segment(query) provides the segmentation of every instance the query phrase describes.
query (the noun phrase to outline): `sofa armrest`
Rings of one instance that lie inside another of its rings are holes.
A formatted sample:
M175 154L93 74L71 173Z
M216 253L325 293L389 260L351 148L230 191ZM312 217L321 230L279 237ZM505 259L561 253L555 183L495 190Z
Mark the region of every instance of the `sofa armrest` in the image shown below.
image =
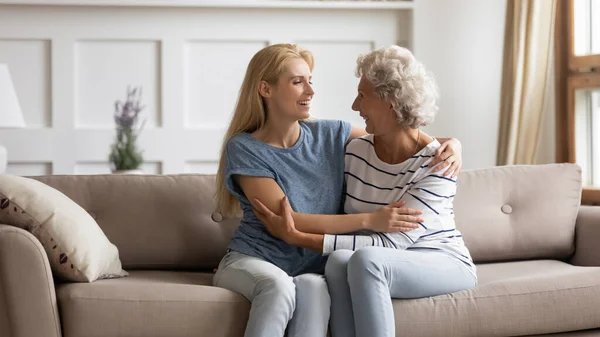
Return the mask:
M30 233L17 227L0 224L0 336L21 337L39 336L44 337L62 337L54 283L47 255L40 242Z
M600 206L581 206L577 217L575 231L575 253L571 261L572 265L583 266L600 266L600 245L597 244L600 242Z

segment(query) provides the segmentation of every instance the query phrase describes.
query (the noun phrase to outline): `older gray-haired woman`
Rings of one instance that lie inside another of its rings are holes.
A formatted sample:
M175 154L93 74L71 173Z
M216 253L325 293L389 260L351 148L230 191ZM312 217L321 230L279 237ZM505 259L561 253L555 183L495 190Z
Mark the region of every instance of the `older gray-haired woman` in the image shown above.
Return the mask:
M360 77L357 96L352 106L365 119L367 135L353 140L347 145L345 159L346 196L343 208L347 214L365 213L400 206L421 210L419 228L411 231L387 233L366 232L348 235L324 235L322 250L324 254L330 254L325 273L331 298L331 330L334 337L368 336L395 336L395 322L391 298L415 298L439 295L473 288L477 283L476 270L469 252L454 222L453 202L458 180L444 176L445 168L436 172L432 159L441 145L437 140L420 131L419 127L432 122L437 112L437 89L434 79L407 49L393 46L376 50L358 58L356 75ZM274 214L258 203L258 209L268 229L288 242L311 248L309 235L296 230L289 205L284 199L281 214Z

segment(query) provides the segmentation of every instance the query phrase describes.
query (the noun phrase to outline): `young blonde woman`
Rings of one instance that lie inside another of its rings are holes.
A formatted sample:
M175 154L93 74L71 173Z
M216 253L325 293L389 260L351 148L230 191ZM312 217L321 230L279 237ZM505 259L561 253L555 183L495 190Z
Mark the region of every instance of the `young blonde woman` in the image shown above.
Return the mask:
M330 298L323 274L326 258L322 254L290 244L271 235L254 213L251 200L258 198L269 208L278 211L281 198L286 195L295 212L291 213L296 227L306 233L337 234L366 229L383 232L407 231L417 228L420 211L403 208L397 202L367 213L338 215L342 201L344 174L344 147L348 141L365 134L363 130L351 127L348 122L325 120L308 120L311 100L314 94L311 75L313 60L311 53L293 44L278 44L261 49L249 63L232 120L226 135L217 176L217 197L220 211L227 215L242 214L243 218L214 277L214 285L240 293L252 302L245 337L283 336L321 336L326 335L330 313ZM452 170L459 169L460 159L455 150L461 147L456 140L449 140L436 159L452 166Z

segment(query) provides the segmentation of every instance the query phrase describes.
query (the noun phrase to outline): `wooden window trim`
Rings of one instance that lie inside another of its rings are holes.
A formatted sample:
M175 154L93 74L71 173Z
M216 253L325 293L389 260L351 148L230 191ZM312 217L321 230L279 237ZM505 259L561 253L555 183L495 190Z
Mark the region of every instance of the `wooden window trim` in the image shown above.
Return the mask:
M575 152L576 148L575 137L575 108L574 95L576 89L600 88L600 55L574 56L574 26L574 0L556 1L555 36L555 87L556 93L555 97L556 111L556 161L576 163ZM583 187L582 204L600 205L600 188ZM595 73L588 70L596 68Z
M569 118L567 99L565 93L567 93L567 87L569 56L569 49L573 47L568 35L569 31L566 27L573 22L567 22L567 18L570 17L570 5L569 1L556 1L555 24L555 91L556 89L555 99L556 115L555 122L556 144L555 142L556 154L556 162L573 162L570 158L570 153L574 153L574 144L575 144L573 119Z
M600 55L594 54L595 55L576 56L570 55L569 60L569 71L574 72L580 69L596 67L600 64Z

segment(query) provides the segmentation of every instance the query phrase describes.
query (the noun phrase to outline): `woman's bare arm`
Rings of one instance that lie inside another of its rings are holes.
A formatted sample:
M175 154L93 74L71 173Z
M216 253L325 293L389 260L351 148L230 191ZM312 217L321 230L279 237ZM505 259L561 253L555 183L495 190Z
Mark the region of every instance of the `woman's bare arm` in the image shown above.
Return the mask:
M381 231L406 231L418 228L419 215L422 211L396 207L391 207L374 213L345 214L341 215L308 214L304 213L292 212L292 216L296 227L299 231L309 234L340 234L352 232L364 229L369 229ZM250 202L255 198L259 200L269 209L275 213L280 214L280 202L285 195L274 179L263 177L239 176L234 176L235 180L242 189Z
M367 135L367 133L364 128L361 128L356 126L352 126L348 142L356 138L363 137L361 136Z
M360 230L366 228L368 220L369 214L365 213L346 215L334 215L308 214L293 212L292 215L297 228L302 232L311 233L318 233L322 234L329 233L333 234L350 232ZM285 195L279 186L273 179L264 177L237 176L233 177L240 186L249 200L258 199L268 208L278 214L280 211L280 201Z

